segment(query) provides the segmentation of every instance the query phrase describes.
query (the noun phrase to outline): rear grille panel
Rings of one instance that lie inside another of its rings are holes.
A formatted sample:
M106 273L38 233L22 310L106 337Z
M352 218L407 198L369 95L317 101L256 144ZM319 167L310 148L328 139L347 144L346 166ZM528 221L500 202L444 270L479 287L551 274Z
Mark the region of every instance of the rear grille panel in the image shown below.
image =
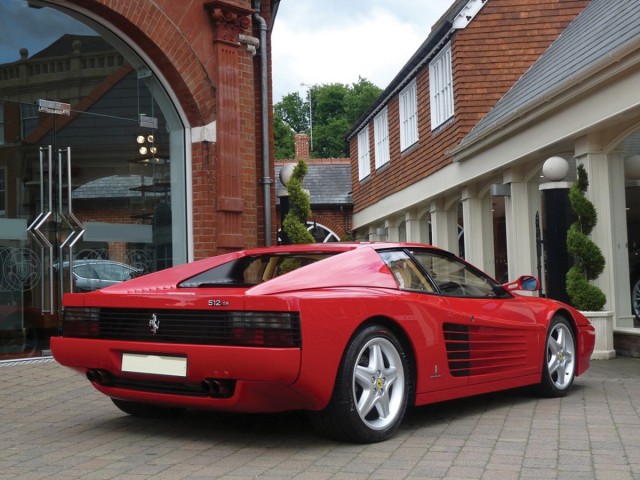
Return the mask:
M300 320L299 314L290 312L246 312L236 311L123 309L113 308L79 308L73 307L64 309L63 324L63 336L69 337L159 343L206 345L254 346L299 348L301 344Z

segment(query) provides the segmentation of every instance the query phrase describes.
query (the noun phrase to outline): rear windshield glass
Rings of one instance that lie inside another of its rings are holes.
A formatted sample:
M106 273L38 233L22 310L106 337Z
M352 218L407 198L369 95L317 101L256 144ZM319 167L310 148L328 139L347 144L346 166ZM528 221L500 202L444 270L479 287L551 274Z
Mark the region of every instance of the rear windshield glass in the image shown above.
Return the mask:
M211 286L220 286L239 287L256 285L331 256L336 253L307 253L301 252L299 253L273 254L243 257L210 269L182 282L179 286L185 288L193 288Z

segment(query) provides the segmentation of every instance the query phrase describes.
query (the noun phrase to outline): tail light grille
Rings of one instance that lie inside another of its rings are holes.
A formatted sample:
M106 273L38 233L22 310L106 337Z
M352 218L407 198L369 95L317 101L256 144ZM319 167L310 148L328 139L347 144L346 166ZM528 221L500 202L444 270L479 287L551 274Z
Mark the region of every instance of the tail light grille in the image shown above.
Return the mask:
M288 348L301 347L300 321L299 314L295 312L259 312L191 310L137 310L110 308L84 308L73 307L64 309L63 322L63 336L70 337L162 343L212 345L249 346Z

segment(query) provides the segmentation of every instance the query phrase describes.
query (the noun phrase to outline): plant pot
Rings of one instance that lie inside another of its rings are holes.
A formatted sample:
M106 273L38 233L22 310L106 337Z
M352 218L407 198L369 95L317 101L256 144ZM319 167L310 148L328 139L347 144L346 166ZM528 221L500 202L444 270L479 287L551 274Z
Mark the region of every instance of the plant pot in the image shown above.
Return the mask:
M594 327L596 332L595 345L591 358L595 360L605 360L615 358L616 354L614 347L613 328L613 320L614 312L610 311L580 311L584 316L588 318L591 323Z

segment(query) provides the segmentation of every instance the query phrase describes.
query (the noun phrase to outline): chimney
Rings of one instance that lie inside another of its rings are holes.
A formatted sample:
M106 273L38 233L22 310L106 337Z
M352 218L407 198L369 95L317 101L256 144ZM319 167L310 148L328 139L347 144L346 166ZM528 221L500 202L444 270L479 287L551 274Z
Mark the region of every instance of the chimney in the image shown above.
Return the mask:
M309 139L307 133L297 133L294 138L295 146L295 159L302 159L306 161L310 160Z

